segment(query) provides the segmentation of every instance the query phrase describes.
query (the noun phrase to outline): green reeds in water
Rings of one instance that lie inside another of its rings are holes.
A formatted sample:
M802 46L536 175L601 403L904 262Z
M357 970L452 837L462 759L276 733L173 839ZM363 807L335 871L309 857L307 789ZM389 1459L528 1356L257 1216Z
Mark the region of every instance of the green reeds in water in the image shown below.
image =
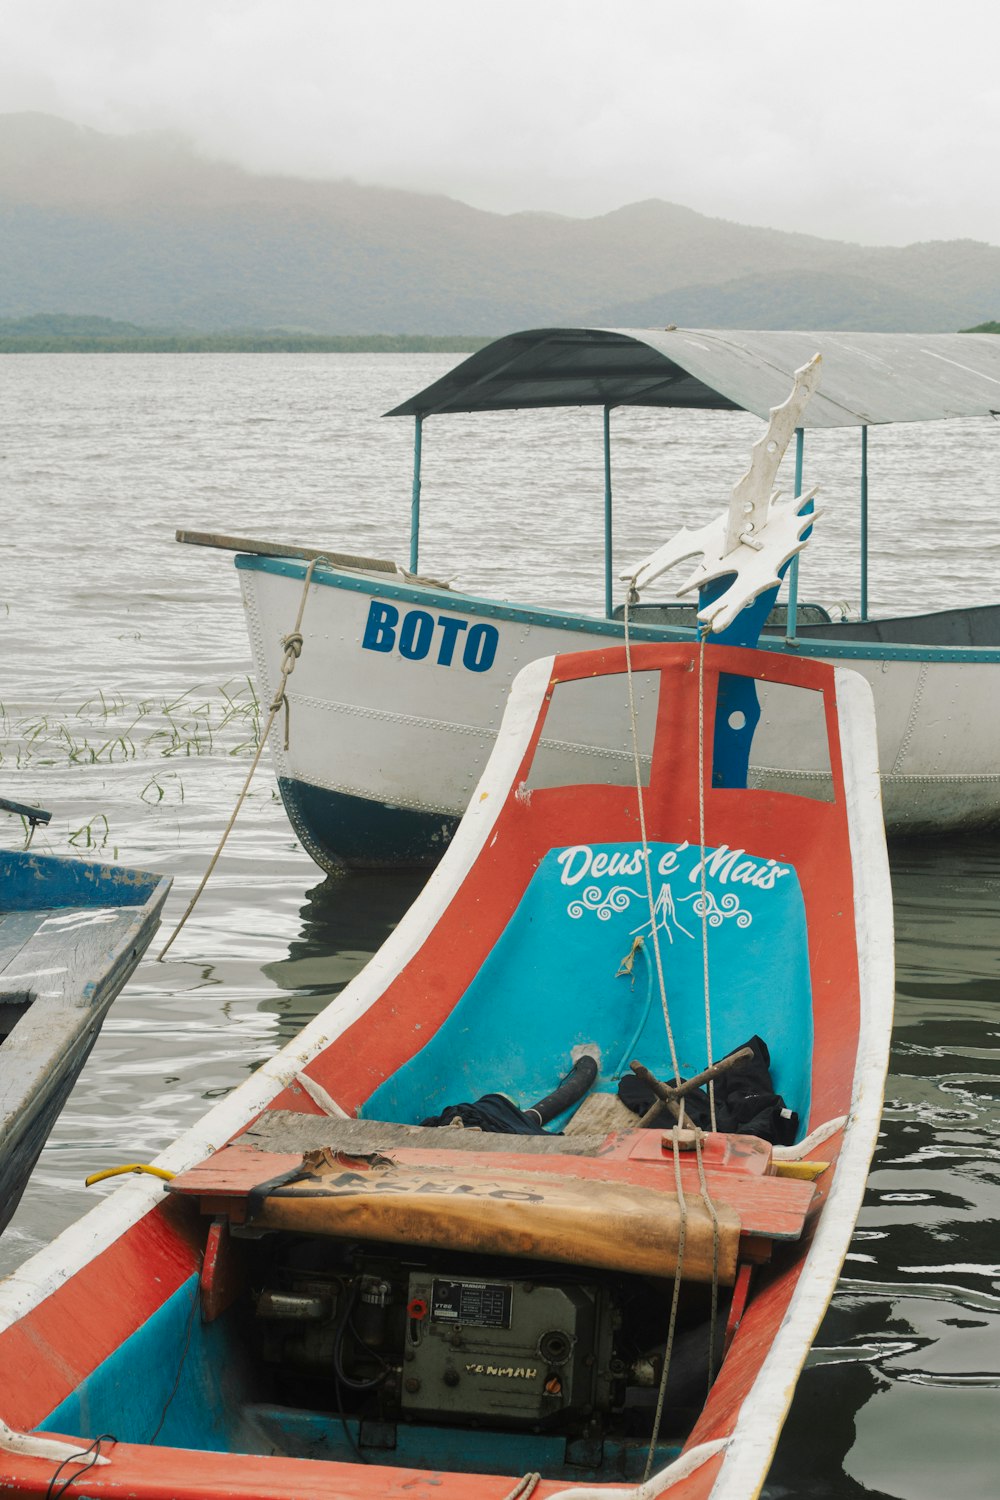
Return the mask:
M75 767L112 768L148 766L149 776L137 784L136 795L148 807L185 802L184 778L175 765L166 770L162 762L217 757L251 758L258 747L262 725L260 703L252 680L247 676L210 688L199 686L172 698L148 697L134 703L119 693L96 692L63 717L52 713L18 714L14 708L0 703L0 781L10 784L15 773L37 777L36 795L41 795L41 782L59 772ZM65 834L68 845L82 851L108 851L113 848L107 812L98 808L83 824ZM30 825L21 818L26 843ZM58 795L65 798L64 783Z

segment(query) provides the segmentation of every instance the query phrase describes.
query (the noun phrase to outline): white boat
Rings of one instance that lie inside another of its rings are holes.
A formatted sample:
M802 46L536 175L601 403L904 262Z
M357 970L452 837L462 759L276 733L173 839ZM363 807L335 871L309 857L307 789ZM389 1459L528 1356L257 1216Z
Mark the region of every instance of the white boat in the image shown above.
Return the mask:
M621 642L624 630L611 561L610 410L622 405L750 411L765 420L799 366L817 351L823 355L823 390L811 401L797 434L797 482L801 476L804 428L858 427L862 439L861 618L834 623L816 606L799 605L794 564L787 604L761 645L852 667L867 678L875 696L885 817L890 832L966 829L1000 823L1000 604L887 619L868 617L866 433L869 425L995 415L1000 409L1000 339L987 335L903 335L651 330L549 329L515 334L493 343L389 414L416 418L410 565L329 552L237 538L182 531L178 539L235 549L258 681L266 702L280 691L288 637L305 593L300 656L286 688L287 714L277 718L271 746L285 808L305 848L323 868L429 864L441 854L486 764L512 677L530 659ZM605 410L606 616L594 617L471 597L419 575L420 435L425 418L449 413L599 405ZM753 784L814 794L830 783L821 736L765 704L754 743ZM584 715L567 706L546 732L554 777L591 759L631 772L620 714ZM691 639L695 606L644 600L630 608L634 639Z

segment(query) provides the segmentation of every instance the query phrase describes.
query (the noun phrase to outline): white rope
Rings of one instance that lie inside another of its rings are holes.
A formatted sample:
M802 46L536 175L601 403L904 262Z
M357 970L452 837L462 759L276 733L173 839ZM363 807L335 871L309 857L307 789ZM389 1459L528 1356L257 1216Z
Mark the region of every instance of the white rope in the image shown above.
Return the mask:
M541 1481L541 1476L539 1472L527 1472L508 1493L503 1500L529 1500L535 1489Z
M670 1018L656 920L643 793L634 692L629 613L632 589L627 592L623 614L626 666L631 732L641 839L656 967L675 1083L680 1085L680 1073ZM708 955L708 913L705 836L705 767L704 660L705 642L703 634L699 639L698 716L698 783L703 979L708 1067L713 1066L713 1053ZM672 1132L676 1187L680 1212L678 1255L667 1340L651 1439L643 1479L649 1480L660 1430L677 1318L686 1235L687 1213L680 1166L678 1132L683 1123L684 1107L682 1098L680 1119ZM701 1131L695 1130L695 1146L702 1197L713 1224L713 1270L709 1338L708 1387L713 1384L717 1318L718 1314L720 1233L717 1213L708 1188L701 1151ZM709 1080L710 1121L713 1133L716 1129L714 1080Z
M695 1132L695 1151L702 1199L712 1222L713 1230L713 1248L712 1291L710 1309L709 1351L708 1362L708 1389L710 1392L715 1376L715 1354L717 1330L719 1291L720 1230L717 1212L709 1190L703 1162L701 1132Z
M353 1118L331 1096L326 1089L303 1071L298 1071L294 1076L294 1080L302 1089L320 1108L327 1117L349 1120Z
M0 1451L22 1456L65 1462L87 1456L93 1444L87 1440L76 1440L71 1442L14 1430L0 1418ZM96 1465L106 1465L112 1460L98 1452L92 1463Z
M654 1419L643 1477L643 1481L648 1481L652 1472L653 1462L661 1428L663 1411L675 1336L686 1244L687 1212L680 1162L679 1137L680 1123L671 1132L675 1181L679 1212L678 1249L667 1337Z
M630 589L626 596L624 611L624 638L631 733L643 861L657 977L675 1085L680 1085L680 1073L678 1059L669 1012L661 951L658 934L655 899L653 894L650 853L647 836L634 690L630 633ZM682 1100L680 1123L683 1123L684 1107Z
M699 738L698 779L699 823L703 981L707 1059L707 1066L711 1067L714 1061L712 1035L708 943L708 907L706 863L705 816L705 757L704 734L704 668L705 638L702 632L699 637L698 732ZM717 1132L714 1079L710 1079L708 1087L711 1131Z

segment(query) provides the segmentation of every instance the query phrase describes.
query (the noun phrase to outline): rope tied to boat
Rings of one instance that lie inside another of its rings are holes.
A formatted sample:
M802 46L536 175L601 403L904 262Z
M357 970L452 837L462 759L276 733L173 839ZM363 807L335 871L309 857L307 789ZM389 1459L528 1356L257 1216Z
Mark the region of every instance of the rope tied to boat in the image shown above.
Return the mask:
M302 653L303 645L303 635L297 627L293 632L283 637L281 643L284 655L280 670L281 678L278 689L268 711L274 714L284 705L285 712L283 745L285 750L289 750L290 720L290 707L286 691L288 679ZM301 610L297 626L301 620Z
M534 1491L541 1480L541 1475L537 1472L527 1472L505 1496L503 1500L529 1500Z
M643 1481L650 1479L661 1426L677 1323L687 1226L687 1210L680 1165L680 1131L684 1124L684 1095L671 1021L657 923L656 903L653 892L641 771L631 649L630 608L640 599L634 576L627 589L623 613L626 671L635 780L650 924L662 1007L674 1078L676 1100L668 1101L678 1120L671 1133L679 1219L678 1253L663 1364ZM711 1130L716 1131L714 1078L719 1070L713 1059L708 943L708 901L706 869L704 652L708 626L699 629L698 646L698 799L700 862L700 909L707 1072ZM708 1186L702 1152L703 1131L694 1128L694 1141L701 1196L712 1224L713 1260L709 1331L708 1388L713 1385L718 1314L719 1287L720 1223ZM630 972L636 944L618 971Z
M283 651L279 685L269 709L268 718L260 737L253 760L230 817L208 866L185 911L157 956L157 961L162 961L194 909L214 870L248 793L277 715L283 704L285 709L284 750L289 748L290 713L286 693L288 680L303 649L302 620L314 571L319 563L329 564L329 559L318 553L309 563L305 571L296 619L292 631L281 639Z
M667 1334L654 1418L643 1476L644 1483L650 1478L662 1423L666 1392L675 1339L686 1243L687 1221L687 1204L684 1192L680 1160L680 1126L676 1126L671 1132L675 1186L679 1210L679 1223L677 1256Z
M632 665L629 608L631 595L634 591L634 583L626 598L624 613L624 641L626 660L626 677L629 705L631 737L644 872L656 971L675 1084L680 1085L680 1070L668 1005L662 956L659 939L655 898L653 894L651 864L646 823L634 688L634 677ZM684 1113L681 1104L681 1119Z
M142 1163L127 1163L95 1172L85 1178L85 1186L90 1187L102 1181L116 1176L128 1174L145 1174L153 1176L165 1181L171 1181L176 1174L171 1171L151 1165Z

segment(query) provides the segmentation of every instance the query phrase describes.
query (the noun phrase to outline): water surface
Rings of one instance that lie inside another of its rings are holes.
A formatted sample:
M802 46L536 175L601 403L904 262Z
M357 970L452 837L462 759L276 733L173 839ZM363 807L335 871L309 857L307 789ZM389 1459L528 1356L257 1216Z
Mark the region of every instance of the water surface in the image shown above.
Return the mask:
M167 924L179 916L227 819L251 756L256 717L237 583L228 555L176 545L175 527L269 537L407 560L412 425L379 415L447 369L447 356L8 356L0 365L0 469L4 497L0 772L6 794L52 808L53 821L36 845L147 866L175 876ZM899 971L896 1025L882 1137L851 1255L777 1451L768 1496L990 1500L1000 1489L1000 837L969 841L897 845L892 852ZM290 831L265 762L207 893L164 964L147 960L117 1003L0 1248L0 1270L9 1270L83 1213L102 1189L84 1189L84 1175L123 1161L149 1159L329 1003L381 942L420 889L419 875L321 877ZM493 596L600 611L603 472L600 412L576 411L429 420L424 429L422 568ZM962 422L873 431L870 444L872 612L994 602L1000 548L1000 424ZM613 414L617 559L634 563L680 524L699 525L724 504L761 426L747 415L632 411ZM821 483L825 511L802 567L801 597L858 604L858 434L809 434L805 481ZM13 847L21 831L13 819L2 830Z

